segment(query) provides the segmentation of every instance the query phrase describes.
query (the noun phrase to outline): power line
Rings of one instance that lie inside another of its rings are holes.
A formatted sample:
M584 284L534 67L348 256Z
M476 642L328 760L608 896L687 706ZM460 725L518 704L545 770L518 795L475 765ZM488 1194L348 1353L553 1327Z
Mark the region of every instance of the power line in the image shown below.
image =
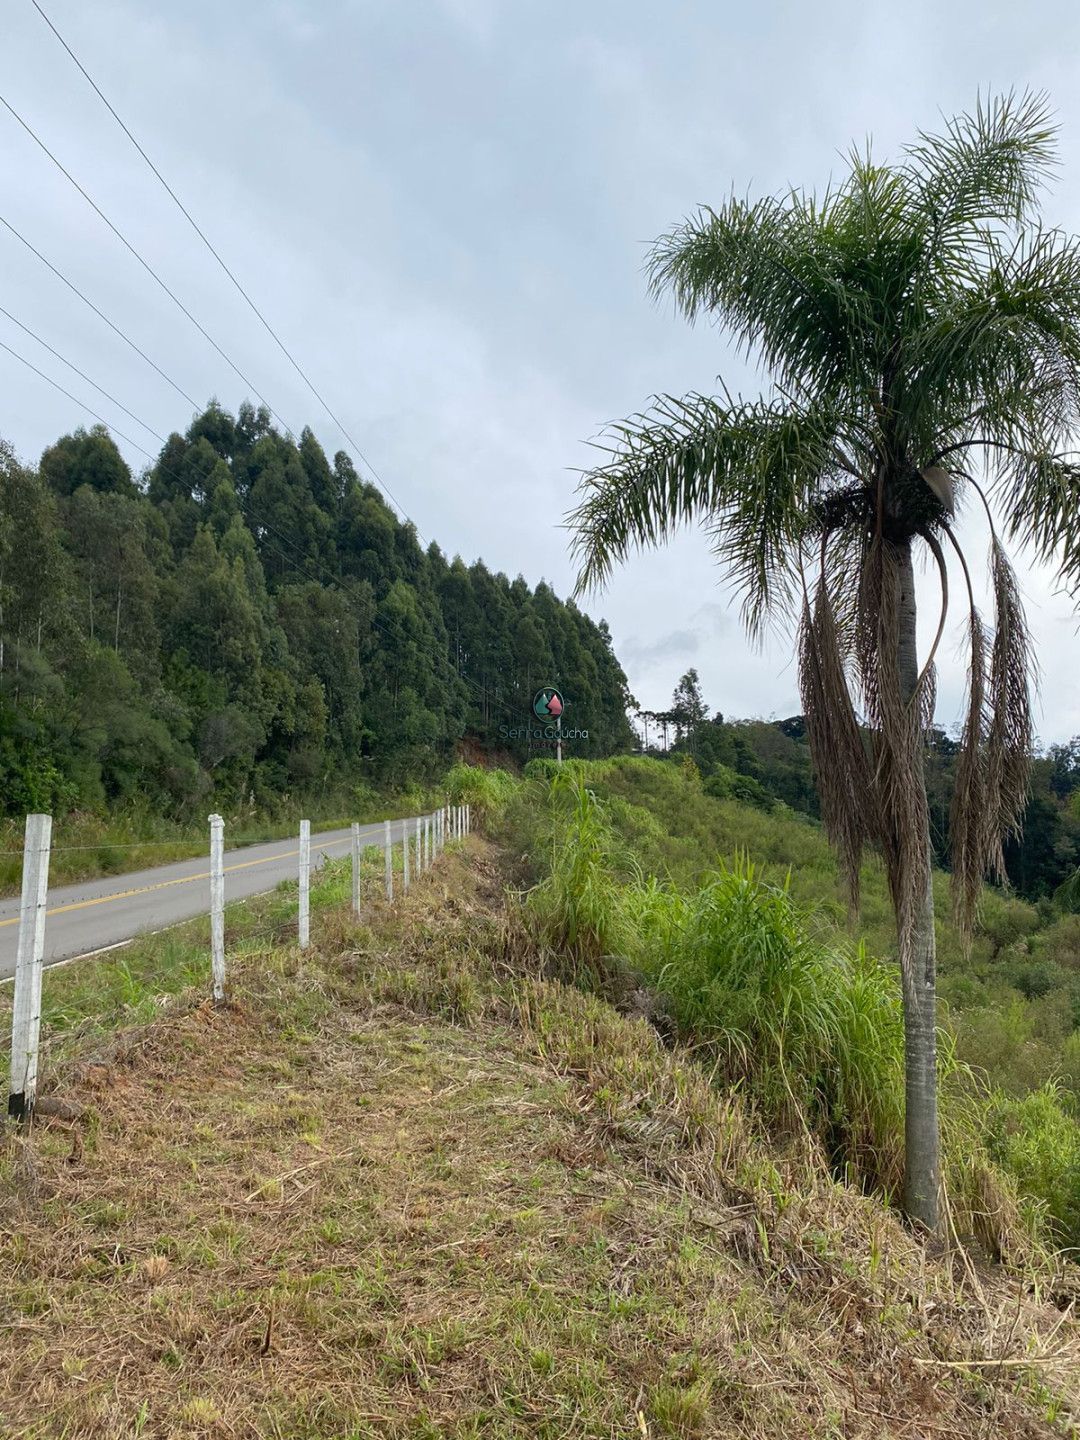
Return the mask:
M66 286L76 295L112 330L190 405L195 412L199 411L200 405L163 370L122 330L99 309L85 294L54 265L1 214L0 223L33 254Z
M74 395L54 379L43 372L24 356L0 340L0 348L18 360L34 373L87 412L113 433L148 457L153 458L142 446L107 421L91 407Z
M425 538L374 466L357 444L252 298L199 225L67 42L37 0L30 0L34 7L134 147L186 219L196 234L271 337L310 391L345 438L350 447L375 478L381 488L395 504L405 519L413 525L421 539Z
M84 409L107 429L137 450L166 474L183 483L182 477L144 447L106 420L92 408L30 362L26 357L0 340L0 347L74 403ZM511 716L516 713L508 703L492 696L480 685L455 667L448 657L418 644L417 648L429 659L443 665L449 673L476 692L482 699ZM264 519L253 514L243 498L237 495L237 504L247 520L262 530L267 530L299 553L299 548L293 540ZM262 541L264 547L314 584L322 583L306 569L279 549ZM316 559L315 563L339 589L355 601L356 597L350 585L334 573L321 561ZM371 615L371 623L394 641L398 637L376 616ZM120 407L148 431L148 426L125 407ZM62 363L70 365L66 358L53 351ZM100 389L92 380L87 382Z
M56 350L34 331L19 320L1 305L0 313L67 367L158 440L164 445L166 439L140 419L117 399Z
M98 205L10 103L0 94L0 102L59 170L131 254L249 389L279 422L288 434L292 434L290 427L272 408L258 390L161 277Z

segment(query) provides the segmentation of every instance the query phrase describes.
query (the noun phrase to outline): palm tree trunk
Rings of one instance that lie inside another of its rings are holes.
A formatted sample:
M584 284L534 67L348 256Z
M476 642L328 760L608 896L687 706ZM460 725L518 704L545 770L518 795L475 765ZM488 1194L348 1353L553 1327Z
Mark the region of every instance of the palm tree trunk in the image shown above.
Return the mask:
M901 966L905 1025L905 1157L904 1208L909 1218L934 1231L938 1224L940 1173L940 1151L937 1096L936 1035L936 950L930 836L928 823L922 853L913 863L921 864L920 891L922 898L913 918L910 953ZM919 676L916 636L916 598L910 542L901 548L898 655L902 696L906 704L912 703ZM921 764L910 781L925 788L925 774Z

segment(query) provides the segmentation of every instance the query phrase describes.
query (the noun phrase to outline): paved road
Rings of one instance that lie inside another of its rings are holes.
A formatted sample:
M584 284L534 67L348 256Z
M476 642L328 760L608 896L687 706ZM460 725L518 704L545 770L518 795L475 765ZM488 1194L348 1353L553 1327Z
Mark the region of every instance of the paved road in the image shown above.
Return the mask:
M207 856L49 890L44 955L46 965L126 941L143 932L156 930L209 912L209 869ZM225 852L226 903L274 889L280 881L297 879L298 840L294 838ZM0 980L14 974L20 897L0 900ZM311 835L312 867L318 866L326 856L338 857L350 854L350 832L346 829ZM380 823L360 828L361 845L383 847L384 826ZM404 820L392 822L392 840L400 841Z

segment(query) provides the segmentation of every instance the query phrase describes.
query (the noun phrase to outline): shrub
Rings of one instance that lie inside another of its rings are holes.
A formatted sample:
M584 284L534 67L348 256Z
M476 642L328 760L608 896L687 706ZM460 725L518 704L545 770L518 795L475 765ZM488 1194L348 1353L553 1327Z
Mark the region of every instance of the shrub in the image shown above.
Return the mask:
M716 799L735 799L767 813L777 809L777 801L757 780L721 765L704 782L704 792Z
M1052 991L1069 985L1074 977L1051 959L1030 959L1010 962L1002 966L1000 973L1004 980L1029 1000L1041 998Z
M1057 919L1043 931L1032 938L1031 945L1032 951L1038 958L1074 971L1080 971L1080 914L1066 914Z

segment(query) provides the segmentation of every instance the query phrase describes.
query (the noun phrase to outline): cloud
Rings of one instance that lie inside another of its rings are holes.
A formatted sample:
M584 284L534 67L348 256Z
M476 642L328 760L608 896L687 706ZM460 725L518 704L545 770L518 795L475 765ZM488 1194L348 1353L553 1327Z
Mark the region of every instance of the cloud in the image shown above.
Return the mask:
M672 662L678 657L688 657L697 654L702 638L700 632L688 629L674 630L654 640L644 641L632 637L621 646L620 657L624 664L632 669L646 669L659 661Z

